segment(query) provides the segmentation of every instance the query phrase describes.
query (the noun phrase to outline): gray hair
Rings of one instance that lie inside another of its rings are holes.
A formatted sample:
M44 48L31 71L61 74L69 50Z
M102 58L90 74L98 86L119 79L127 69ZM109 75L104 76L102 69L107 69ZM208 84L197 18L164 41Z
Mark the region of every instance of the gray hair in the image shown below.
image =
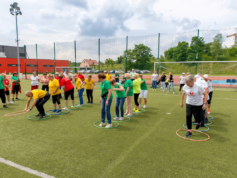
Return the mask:
M187 75L189 76L185 77L185 81L194 82L194 77L191 75Z

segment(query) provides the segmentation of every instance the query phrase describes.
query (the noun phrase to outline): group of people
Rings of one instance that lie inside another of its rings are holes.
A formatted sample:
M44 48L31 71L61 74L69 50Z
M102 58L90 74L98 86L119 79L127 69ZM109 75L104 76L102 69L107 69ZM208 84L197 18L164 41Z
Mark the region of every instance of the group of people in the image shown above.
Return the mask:
M212 79L207 76L209 75L205 74L205 75L198 74L194 76L190 75L184 76L185 74L183 73L182 79L184 78L185 83L183 87L183 92L182 94L180 106L183 107L183 102L185 95L187 95L186 100L186 121L188 130L184 137L187 137L192 136L192 118L193 115L195 120L193 122L196 123L196 129L199 129L200 127L204 127L204 123L207 123L208 121L207 115L210 114L211 103L213 91L212 90Z
M146 82L143 78L143 76L138 74L134 72L134 68L131 73L126 73L125 75L125 79L122 80L125 82L119 82L119 75L112 76L110 75L112 74L108 73L106 75L102 73L98 74L98 78L101 83L100 87L101 91L100 104L101 102L101 122L99 126L101 127L105 126L107 128L113 127L112 126L111 115L110 111L113 98L112 87L113 85L116 95L115 108L116 116L113 120L120 120L120 121L124 120L124 116L130 117L133 116L133 112L137 112L136 113L140 112L142 98L144 98L144 104L143 108L147 108L147 99L148 89L146 83ZM134 101L135 105L133 109L132 107L132 97L134 98ZM124 106L125 100L127 105L125 113L124 110ZM108 124L106 126L105 122L105 115L107 116L107 120ZM120 108L120 113L119 111Z
M8 108L8 106L6 104L6 99L7 97L8 104L14 104L15 99L16 100L21 100L18 97L18 93L22 91L21 90L20 80L17 72L14 72L11 78L11 84L10 82L7 78L5 73L2 73L0 76L0 97L2 101L3 106L4 108ZM10 99L10 94L12 94L12 102ZM11 89L11 93L10 91Z
M85 80L85 78L79 71L78 74L71 75L67 70L65 73L61 72L61 73L56 72L55 76L52 74L44 75L41 79L34 73L32 78L31 76L31 91L26 91L25 94L28 98L28 100L25 108L24 111L28 112L32 110L35 105L40 114L36 115L42 119L46 117L45 112L43 105L50 99L50 96L52 96L53 108L55 108L51 111L57 113L61 113L63 109L68 109L68 98L70 97L72 101L72 105L71 108L75 108L74 93L75 88L72 82L73 78L75 80L76 84L76 90L77 90L80 102L77 106L81 106L84 105L83 98L82 96L84 91L85 86L87 95L88 101L87 103L93 104L93 89L95 85L95 83L90 74ZM65 102L66 107L62 108L61 109L61 104L60 99L61 99L63 94L64 94ZM37 81L42 81L43 85L42 84L42 89L38 89L37 84L36 86ZM33 97L33 102L30 108L29 106L32 99ZM58 108L57 110L57 106L58 104ZM33 83L33 88L32 86Z

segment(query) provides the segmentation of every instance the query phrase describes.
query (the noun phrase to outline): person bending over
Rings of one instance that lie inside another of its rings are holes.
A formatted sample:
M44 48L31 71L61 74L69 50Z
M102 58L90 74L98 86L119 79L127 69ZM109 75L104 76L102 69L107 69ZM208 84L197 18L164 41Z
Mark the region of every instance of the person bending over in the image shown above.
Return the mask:
M39 112L39 114L35 116L38 117L40 117L40 119L44 119L46 117L45 115L45 111L43 106L50 98L50 94L47 92L43 90L39 90L37 89L30 91L26 91L25 94L28 98L28 100L26 104L26 106L24 110L24 111L28 112L32 110L34 107L35 105L36 107ZM33 98L33 102L31 107L28 109L29 106L32 98Z
M126 94L123 85L115 81L115 79L111 79L110 82L111 85L114 86L114 90L116 93L116 101L115 105L116 117L115 116L114 120L120 120L120 121L124 120L124 103L126 98ZM121 117L119 117L119 107L121 112Z
M187 137L192 136L192 115L194 115L194 117L197 122L196 129L200 129L199 128L201 125L202 118L201 114L202 110L206 109L207 94L202 86L198 85L195 83L194 82L194 77L190 75L185 78L185 82L186 84L183 89L183 93L181 99L180 106L183 107L183 102L185 95L187 95L186 100L186 121L188 130L184 137ZM204 99L204 104L203 101L203 97Z

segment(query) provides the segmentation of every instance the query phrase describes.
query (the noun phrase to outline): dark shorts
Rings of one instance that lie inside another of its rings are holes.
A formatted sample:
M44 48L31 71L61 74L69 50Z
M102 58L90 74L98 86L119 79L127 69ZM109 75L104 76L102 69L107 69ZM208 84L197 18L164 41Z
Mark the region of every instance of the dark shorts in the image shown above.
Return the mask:
M8 91L5 91L5 93L7 96L10 95L9 89Z
M208 104L211 104L212 96L213 95L213 91L209 92L209 97Z

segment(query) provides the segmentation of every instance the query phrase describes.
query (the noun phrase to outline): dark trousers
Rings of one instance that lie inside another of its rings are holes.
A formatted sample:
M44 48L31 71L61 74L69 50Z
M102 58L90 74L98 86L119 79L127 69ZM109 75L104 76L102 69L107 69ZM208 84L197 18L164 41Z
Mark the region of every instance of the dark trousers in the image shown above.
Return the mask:
M4 89L0 89L0 95L2 102L2 103L6 103L6 100L5 93Z
M93 102L93 90L89 89L87 89L86 92L88 100L88 102Z
M197 122L197 123L201 123L202 119L201 113L202 111L202 105L200 106L195 106L188 104L186 104L186 119L187 127L188 129L192 129L192 115L194 115L194 117Z
M48 92L44 97L37 100L36 105L35 105L41 116L44 116L45 115L45 111L43 105L50 99L50 95Z
M18 94L19 89L19 85L14 85L14 87L12 93L14 94Z
M138 98L139 98L140 93L136 94L134 92L134 101L136 106L139 106Z
M42 85L42 90L50 91L49 90L49 89L48 85Z
M182 87L186 84L180 84L180 88L179 91L181 91Z

